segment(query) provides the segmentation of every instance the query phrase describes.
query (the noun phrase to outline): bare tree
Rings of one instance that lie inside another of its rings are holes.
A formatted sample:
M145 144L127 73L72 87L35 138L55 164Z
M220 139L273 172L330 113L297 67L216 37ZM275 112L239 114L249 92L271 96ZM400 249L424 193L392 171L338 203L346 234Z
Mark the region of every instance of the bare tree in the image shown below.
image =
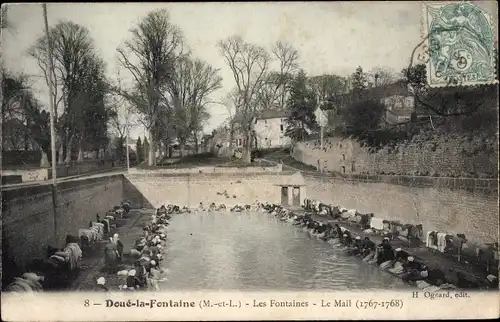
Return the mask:
M180 145L181 156L184 156L184 148L187 140L191 135L195 141L196 147L198 144L197 135L203 128L204 123L210 116L206 107L210 102L208 99L211 94L220 88L222 79L218 74L218 70L213 68L205 62L198 59L193 59L186 55L176 61L175 70L168 86L169 97L171 98L174 114L174 125Z
M233 145L235 130L235 126L236 116L239 109L237 105L238 103L238 89L236 88L229 92L223 100L222 105L227 109L229 116L227 119L229 130L229 148L232 149Z
M274 46L272 51L274 56L278 60L280 65L278 73L279 77L278 81L279 101L279 105L281 108L285 108L288 91L289 85L293 79L294 75L298 72L299 65L298 64L298 51L292 47L292 45L282 41L278 41Z
M258 99L259 103L263 109L277 108L281 109L285 108L286 102L289 95L289 85L293 79L298 70L298 53L290 44L279 41L275 43L272 49L272 57L275 58L279 65L277 70L274 70L267 73L265 78L264 85L259 88L258 95Z
M265 83L266 72L268 71L270 56L263 48L249 43L244 42L242 38L234 36L219 42L217 46L221 54L230 68L233 74L237 89L237 104L238 114L241 118L240 126L244 139L242 158L245 162L250 163L250 153L252 138L252 132L251 123L260 107L258 104L258 92Z
M83 76L89 67L88 64L95 53L92 41L88 29L72 22L68 21L59 21L49 32L50 40L52 44L53 72L53 83L55 114L54 116L57 122L57 128L59 139L59 163L63 163L63 148L66 147L66 162L71 161L71 150L77 135L76 129L79 121L78 114L78 94L81 90ZM49 70L47 64L47 37L45 35L37 39L36 43L28 50L28 54L37 60L38 65L44 74L47 84ZM59 108L61 101L63 104L62 115L57 115L60 113Z
M172 76L174 70L175 62L183 48L183 37L179 28L171 22L168 12L164 8L150 12L135 28L131 29L132 37L125 44L124 49L118 47L119 61L131 74L135 82L134 87L131 91L121 90L122 94L141 115L143 124L149 133L149 142L150 146L148 158L148 165L152 166L156 163L155 150L155 137L154 130L158 128L159 118L162 109L168 108L166 104L169 100L162 100L165 87Z
M375 86L383 86L392 84L397 81L399 77L398 77L397 73L392 70L388 68L378 67L374 67L376 68L371 69L368 75Z
M335 102L338 96L346 92L346 83L347 81L344 77L332 74L328 74L330 75L325 75L310 77L307 82L310 87L314 92L317 100L317 106L321 107L325 109L332 109L336 106Z

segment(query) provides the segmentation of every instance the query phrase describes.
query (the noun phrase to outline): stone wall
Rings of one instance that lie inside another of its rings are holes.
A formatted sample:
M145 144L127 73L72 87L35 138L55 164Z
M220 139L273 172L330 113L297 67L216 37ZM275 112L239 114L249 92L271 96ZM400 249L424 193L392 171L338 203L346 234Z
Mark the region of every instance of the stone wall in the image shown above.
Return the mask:
M151 205L156 208L162 204L177 204L181 206L197 207L201 201L207 206L214 201L218 205L223 203L227 206L250 204L256 201L262 202L281 203L281 189L277 184L290 174L211 174L155 175L136 175L132 174L126 175L126 180L124 186L124 197L136 204ZM229 198L222 194L227 191Z
M395 147L386 147L376 152L371 153L368 148L360 146L359 142L351 139L331 138L324 139L324 147L322 151L318 141L299 142L293 149L292 155L297 161L318 167L318 159L320 167L327 171L350 174L362 173L371 174L420 175L425 176L454 177L486 177L491 178L498 177L498 143L496 139L477 136L472 137L455 135L436 135L424 140L417 137L412 141Z
M14 263L22 267L30 259L44 257L45 252L48 245L54 246L54 211L51 185L34 186L7 190L2 191L2 198L3 242L8 245L7 250L8 255L13 258ZM103 214L114 206L119 205L123 199L122 176L108 176L96 178L61 182L58 186L56 219L58 236L58 247L63 247L66 234L72 234L77 235L79 229L88 227L90 221L95 219L96 213Z
M56 172L58 177L61 178L70 176L79 175L110 169L115 165L110 161L90 160L92 161L85 161L81 163L74 163L70 165L57 165ZM22 178L22 182L39 181L47 180L52 178L52 168L43 168L36 167L28 169L3 169L3 175L20 175Z
M282 172L282 164L278 164L274 166L265 166L261 167L257 166L243 167L226 167L208 166L188 168L174 168L156 169L152 170L146 169L131 168L128 173L135 174L202 174L234 174L265 173Z
M467 179L390 176L377 176L361 178L341 178L315 173L303 174L306 180L308 198L314 199L327 203L357 210L362 213L374 213L376 217L392 220L399 220L404 223L423 224L424 231L436 230L459 233L465 233L470 240L481 242L498 242L499 221L498 194L498 181L493 179Z

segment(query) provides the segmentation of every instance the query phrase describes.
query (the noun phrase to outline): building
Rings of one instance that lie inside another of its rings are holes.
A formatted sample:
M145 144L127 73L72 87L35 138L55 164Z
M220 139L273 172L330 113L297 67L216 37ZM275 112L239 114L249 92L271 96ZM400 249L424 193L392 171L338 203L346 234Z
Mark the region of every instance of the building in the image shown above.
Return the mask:
M211 147L213 146L213 142L214 134L205 134L201 139L201 153L206 153L211 152Z
M342 111L346 108L357 101L368 100L378 100L386 106L386 110L383 122L390 124L396 124L409 121L415 108L414 98L411 94L405 81L398 81L392 84L370 88L364 91L361 95L357 95L352 92L339 95L333 99L333 104L323 108L327 113L329 126L334 127L340 123L342 118Z
M137 139L132 139L129 137L128 136L127 143L127 147L128 145L129 152L134 152L134 154L137 150Z
M252 122L252 126L255 134L255 144L257 149L265 149L270 148L285 147L291 145L291 139L285 135L285 133L287 126L288 111L276 109L263 110Z
M251 149L265 149L281 147L288 147L291 143L291 139L285 135L287 124L288 112L280 109L269 109L260 112L257 116L252 119L251 124L252 130ZM230 124L222 126L215 130L211 139L212 151L218 155L234 155L235 152L241 152L242 148L246 144L244 135L240 128L243 120L241 116L237 116L232 119Z

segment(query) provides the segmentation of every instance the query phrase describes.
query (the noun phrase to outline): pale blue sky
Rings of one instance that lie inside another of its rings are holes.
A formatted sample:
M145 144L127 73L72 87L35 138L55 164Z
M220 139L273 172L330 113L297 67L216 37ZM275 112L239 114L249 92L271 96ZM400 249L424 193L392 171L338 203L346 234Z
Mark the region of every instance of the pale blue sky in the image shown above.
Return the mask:
M130 35L129 29L150 11L159 8L168 8L172 21L181 28L194 55L205 60L214 67L221 69L220 74L223 78L223 89L213 95L213 99L221 99L234 85L233 76L216 49L216 42L236 33L248 41L269 48L278 40L288 41L299 50L301 67L311 76L329 73L348 75L359 65L366 71L379 66L399 71L408 65L410 53L421 38L421 8L419 2L384 2L246 3L146 3L48 4L49 26L61 19L71 20L88 28L98 50L106 62L108 75L112 76L117 71L116 50ZM14 28L13 32L2 34L2 47L5 66L15 72L22 72L34 76L35 87L40 99L44 102L48 101L45 82L34 75L42 75L35 61L24 53L44 31L41 4L10 4L8 18ZM224 107L215 105L210 108L212 117L206 128L207 132L224 121L228 114ZM497 5L494 1L480 5L497 18ZM137 128L130 135L134 138L143 134L143 129ZM128 76L122 71L122 77Z

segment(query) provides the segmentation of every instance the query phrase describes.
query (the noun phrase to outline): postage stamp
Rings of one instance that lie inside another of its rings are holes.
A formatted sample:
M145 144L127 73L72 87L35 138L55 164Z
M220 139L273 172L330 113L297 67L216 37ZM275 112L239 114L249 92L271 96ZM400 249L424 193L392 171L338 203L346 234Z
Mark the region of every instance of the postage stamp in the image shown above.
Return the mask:
M423 33L426 40L430 58L427 62L427 76L429 86L434 87L456 86L457 85L466 86L496 83L495 52L493 34L493 26L490 16L479 7L470 3L423 3Z

